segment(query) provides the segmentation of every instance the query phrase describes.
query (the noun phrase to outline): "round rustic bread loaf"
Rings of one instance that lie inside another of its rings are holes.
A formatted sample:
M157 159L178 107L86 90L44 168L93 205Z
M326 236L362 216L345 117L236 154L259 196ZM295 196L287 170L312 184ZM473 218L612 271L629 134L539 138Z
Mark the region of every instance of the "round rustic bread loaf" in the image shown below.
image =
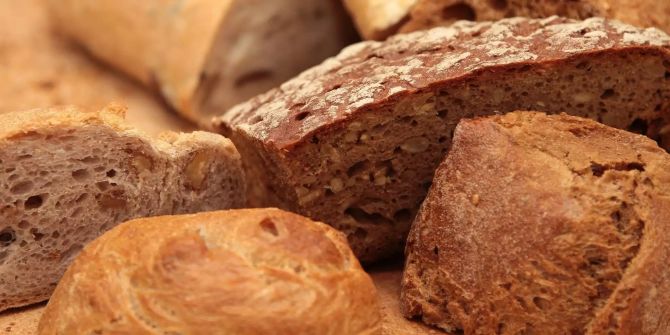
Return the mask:
M370 278L361 268L342 234L324 224L311 221L301 216L275 209L249 209L141 219L127 222L110 231L87 246L65 274L48 305L39 326L40 334L364 334L377 334L380 319L375 287Z
M408 241L406 266L403 278L401 303L405 316L422 318L427 323L464 334L670 334L670 206L670 156L648 138L607 127L593 121L565 115L552 116L536 113L513 113L507 115L461 122L457 128L452 149L437 171L433 185L413 225Z

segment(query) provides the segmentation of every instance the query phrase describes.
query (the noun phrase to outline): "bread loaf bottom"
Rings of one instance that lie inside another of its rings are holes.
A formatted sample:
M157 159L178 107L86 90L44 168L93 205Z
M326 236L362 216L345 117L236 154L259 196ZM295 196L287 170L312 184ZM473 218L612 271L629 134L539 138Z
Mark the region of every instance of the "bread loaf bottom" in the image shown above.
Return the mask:
M0 310L46 300L69 263L85 244L122 221L137 217L239 207L244 204L244 181L239 155L231 142L221 136L202 132L187 134L167 134L161 139L153 139L126 125L123 120L123 110L113 107L94 113L68 107L2 114L0 118L0 200Z
M457 128L452 149L437 171L431 189L412 227L406 250L407 256L402 285L402 310L407 317L418 317L445 330L467 334L670 334L670 278L667 264L670 254L670 156L648 138L604 126L593 121L565 115L549 116L539 113L518 112L500 116L462 121Z
M375 287L370 277L363 271L341 233L322 223L314 222L298 215L275 209L247 209L178 216L169 216L135 220L122 224L88 245L67 271L48 304L39 325L40 334L87 334L96 333L141 334L171 333L188 334L290 335L301 334L346 335L378 335L380 328L380 317Z

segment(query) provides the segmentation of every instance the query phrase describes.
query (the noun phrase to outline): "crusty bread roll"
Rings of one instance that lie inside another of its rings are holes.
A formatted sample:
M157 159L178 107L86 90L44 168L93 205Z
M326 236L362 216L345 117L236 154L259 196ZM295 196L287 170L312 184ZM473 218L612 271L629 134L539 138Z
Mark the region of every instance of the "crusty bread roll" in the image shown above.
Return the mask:
M223 134L231 138L241 152L249 178L250 201L257 206L278 206L330 224L345 232L353 249L362 261L372 261L401 252L411 221L426 193L436 168L449 148L454 127L461 118L525 109L558 112L564 111L598 120L609 125L645 133L670 145L666 137L670 131L670 36L656 29L642 29L598 18L580 21L557 18L542 20L515 18L497 22L475 23L461 22L453 26L395 36L384 42L369 41L349 47L339 55L289 81L278 88L240 105L215 121Z
M407 32L451 24L458 20L497 20L509 17L529 17L540 18L555 15L577 19L584 19L597 16L617 19L627 23L643 27L658 27L670 33L670 1L663 0L498 0L343 0L352 16L361 35L367 39L383 39L397 32Z
M183 213L239 207L245 203L245 183L239 155L232 143L219 135L202 132L187 134L166 134L160 139L150 138L124 122L122 108L112 106L98 112L84 112L72 107L68 107L0 114L0 219L0 310L46 300L69 263L85 244L115 225L131 218L162 214Z
M357 334L379 334L379 310L374 284L358 263L342 234L324 224L311 221L301 216L276 209L248 209L134 220L118 226L87 246L67 271L49 302L39 325L39 334L236 334L240 335L265 334L289 335L308 334L340 335Z
M670 334L670 179L670 156L648 138L607 127L593 121L565 115L549 116L539 113L520 112L487 118L463 121L457 127L451 151L436 172L432 187L413 225L408 241L401 300L404 314L409 317L420 317L427 323L461 334L584 334L621 335Z
M194 0L190 1L150 0L139 1L131 0L48 0L56 27L80 43L92 53L148 85L157 88L172 106L193 121L208 121L213 115L221 113L234 104L271 88L309 67L336 53L355 38L355 33L340 2L335 0Z

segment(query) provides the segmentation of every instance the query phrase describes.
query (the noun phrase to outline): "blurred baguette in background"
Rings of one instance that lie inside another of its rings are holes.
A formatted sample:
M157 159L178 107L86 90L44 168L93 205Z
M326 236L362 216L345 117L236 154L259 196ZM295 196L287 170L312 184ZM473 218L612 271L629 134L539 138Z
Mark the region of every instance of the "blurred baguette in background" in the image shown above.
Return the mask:
M74 46L52 32L48 15L43 0L26 0L20 1L0 0L0 52L0 77L2 81L0 88L0 113L69 104L75 104L89 109L96 110L108 105L111 100L129 106L127 118L132 124L150 133L154 134L167 130L191 130L193 126L182 120L156 95L106 67L92 60L79 48Z
M212 115L220 115L229 107L280 84L305 69L322 61L356 39L354 29L340 2L335 0L197 0L193 1L149 0L140 2L129 0L46 0L50 4L55 26L98 57L160 92L171 105L190 120L206 125Z

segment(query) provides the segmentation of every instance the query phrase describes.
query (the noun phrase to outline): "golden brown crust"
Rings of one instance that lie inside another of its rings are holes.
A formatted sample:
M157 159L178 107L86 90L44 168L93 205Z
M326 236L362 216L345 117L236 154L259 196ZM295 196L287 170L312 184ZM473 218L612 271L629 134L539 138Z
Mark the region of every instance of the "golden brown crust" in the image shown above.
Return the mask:
M377 334L379 319L375 288L369 276L363 271L340 233L324 224L313 222L303 217L276 209L250 209L142 219L128 222L117 227L87 246L69 269L57 288L40 323L40 334L84 334L96 331L107 333L154 333L168 331L193 334L212 334L212 330L222 334Z
M406 249L407 257L401 300L403 313L448 330L463 330L465 334L514 334L521 332L556 334L570 333L603 334L664 334L669 332L670 277L662 265L670 256L670 210L670 156L648 138L607 127L593 121L565 115L549 116L539 113L517 112L502 116L462 121L458 126L451 151L436 173L434 183L413 225Z

